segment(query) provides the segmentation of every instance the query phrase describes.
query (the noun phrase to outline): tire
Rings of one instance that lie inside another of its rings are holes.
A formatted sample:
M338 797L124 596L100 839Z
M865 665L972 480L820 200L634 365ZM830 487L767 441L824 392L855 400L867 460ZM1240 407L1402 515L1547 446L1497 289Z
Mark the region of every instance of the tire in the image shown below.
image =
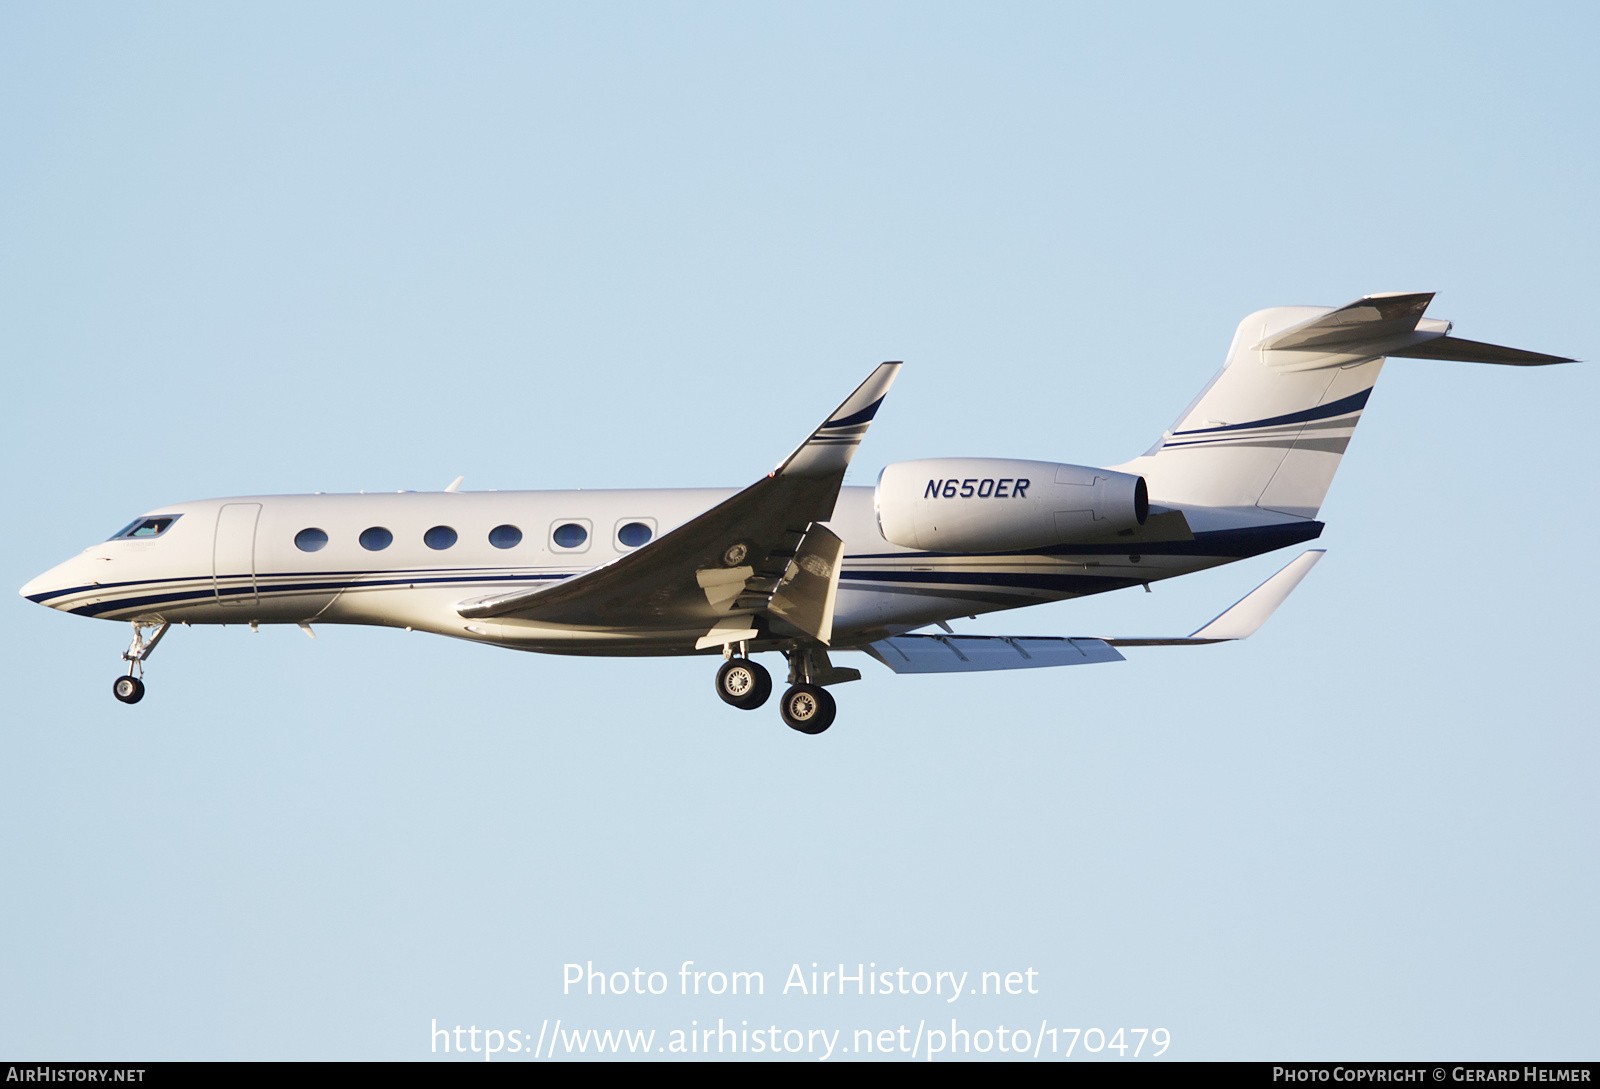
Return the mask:
M145 687L140 679L129 676L117 677L113 685L113 693L116 699L127 704L133 704L139 702L145 694Z
M719 670L716 677L716 689L719 696L725 703L742 710L753 710L763 705L770 696L772 689L771 676L765 668L747 659L735 657L729 660Z
M822 687L809 684L797 684L786 691L780 703L780 712L784 721L789 727L805 734L814 735L822 733L830 727L836 715L836 704L832 696Z

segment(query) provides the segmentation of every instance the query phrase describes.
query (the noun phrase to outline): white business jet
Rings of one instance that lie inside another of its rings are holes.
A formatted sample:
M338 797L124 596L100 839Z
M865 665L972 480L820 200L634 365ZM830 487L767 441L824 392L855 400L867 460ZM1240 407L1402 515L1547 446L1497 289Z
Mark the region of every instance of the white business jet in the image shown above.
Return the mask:
M143 666L171 624L368 624L421 630L524 651L608 656L721 654L715 690L732 707L754 710L769 699L773 682L752 654L778 651L789 666L780 715L796 731L819 734L833 722L836 704L826 687L861 677L831 660L832 651L862 651L897 673L984 671L1122 661L1118 646L1205 644L1245 638L1258 628L1323 554L1308 550L1215 620L1182 638L1052 638L955 635L948 620L1147 584L1316 539L1324 526L1314 518L1387 356L1535 366L1572 360L1451 337L1449 322L1424 317L1431 292L1370 295L1341 308L1280 307L1256 312L1241 323L1222 369L1147 454L1109 468L1002 459L946 458L890 464L873 487L842 488L844 472L902 365L885 362L770 474L741 491L706 489L466 493L455 483L441 493L237 497L163 506L21 588L25 598L68 613L131 622L134 636L113 694L130 705L143 698Z

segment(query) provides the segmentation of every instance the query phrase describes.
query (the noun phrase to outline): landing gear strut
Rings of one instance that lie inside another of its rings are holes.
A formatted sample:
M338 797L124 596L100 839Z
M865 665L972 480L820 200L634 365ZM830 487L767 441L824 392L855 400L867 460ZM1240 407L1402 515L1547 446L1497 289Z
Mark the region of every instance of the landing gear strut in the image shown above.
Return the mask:
M788 662L788 687L780 700L780 715L787 726L806 734L820 734L831 726L837 714L837 703L824 686L860 679L859 670L833 666L824 647L820 645L799 645L783 652ZM763 705L772 694L772 679L767 670L749 659L747 642L741 641L725 643L722 651L726 661L715 676L718 697L731 706L744 710L752 710Z
M113 685L113 695L121 702L132 704L139 702L145 694L145 686L142 680L143 662L148 658L171 625L164 621L135 621L133 623L134 634L132 643L122 656L129 664L128 676L117 678ZM155 629L149 638L145 637L145 629Z
M790 686L780 700L780 713L786 725L800 732L813 735L822 733L832 725L837 711L836 702L823 686L860 679L860 670L833 666L824 647L814 645L798 647L788 653Z

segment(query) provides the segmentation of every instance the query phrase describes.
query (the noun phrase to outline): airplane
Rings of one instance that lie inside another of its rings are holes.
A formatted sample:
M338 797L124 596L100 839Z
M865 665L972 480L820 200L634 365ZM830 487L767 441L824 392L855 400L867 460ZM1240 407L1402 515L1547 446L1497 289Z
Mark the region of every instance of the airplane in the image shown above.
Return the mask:
M1006 670L1120 661L1122 647L1208 644L1245 638L1259 628L1323 554L1308 550L1210 623L1183 637L1013 637L954 634L950 620L1149 584L1314 540L1325 526L1315 518L1386 358L1403 357L1528 366L1575 360L1452 337L1450 322L1424 317L1434 293L1383 293L1336 308L1276 306L1241 321L1223 366L1149 451L1121 465L1098 467L998 458L937 458L889 464L872 487L842 487L844 473L901 368L884 362L773 471L742 490L702 489L463 492L459 477L441 493L243 496L161 506L20 589L28 600L68 613L132 623L133 639L112 692L124 704L142 700L144 665L172 624L297 624L314 637L313 623L394 626L537 653L608 656L721 655L716 694L733 708L755 710L772 695L772 675L751 656L779 651L788 664L780 717L797 732L820 735L837 716L831 686L860 679L861 671L832 663L834 652L861 651L898 674Z

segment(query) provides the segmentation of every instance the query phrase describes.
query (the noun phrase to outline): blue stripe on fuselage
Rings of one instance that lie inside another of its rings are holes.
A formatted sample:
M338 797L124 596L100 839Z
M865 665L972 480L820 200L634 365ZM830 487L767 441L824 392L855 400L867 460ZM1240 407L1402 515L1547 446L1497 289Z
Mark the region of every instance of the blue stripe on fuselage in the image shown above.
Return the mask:
M876 553L847 556L845 560L932 558L1051 556L1076 555L1125 555L1131 553L1153 556L1208 556L1243 559L1320 537L1325 525L1317 520L1246 528L1196 533L1191 541L1108 541L1050 546L1033 549L987 553L915 552Z
M846 555L845 564L877 559L954 558L989 559L1028 556L1092 555L1196 556L1243 559L1320 537L1324 523L1310 521L1198 533L1192 541L1114 541L995 553L908 552ZM571 573L510 574L490 568L471 568L485 574L422 575L420 569L397 569L389 571L338 571L315 577L341 580L271 584L269 580L295 577L290 575L255 575L257 585L164 592L102 601L67 610L78 615L95 616L131 608L214 598L265 597L312 592L329 592L421 584L467 584L554 581L571 577ZM1082 580L1083 588L1108 589L1141 583L1142 579L1107 575L1005 574L1000 573L872 571L844 569L840 578L897 582L960 583L1071 591L1077 583L1069 585L1064 579ZM35 596L35 600L116 588L212 580L210 575L148 580L76 588Z

